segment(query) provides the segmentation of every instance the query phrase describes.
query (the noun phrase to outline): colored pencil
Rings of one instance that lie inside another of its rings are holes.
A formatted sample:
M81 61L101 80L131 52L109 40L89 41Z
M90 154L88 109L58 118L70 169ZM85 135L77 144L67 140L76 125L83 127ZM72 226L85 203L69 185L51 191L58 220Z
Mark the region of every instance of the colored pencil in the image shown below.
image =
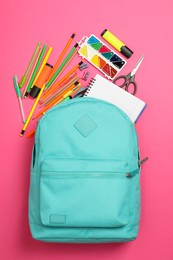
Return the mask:
M73 78L68 82L60 88L53 94L44 101L42 105L44 105L44 106L49 104L52 100L62 93L64 90L68 89L68 87L72 85L74 82L79 81L80 77L75 77Z
M33 73L38 60L41 52L42 48L40 47L35 58L35 60L32 68L29 76L26 81L26 85L23 92L22 96L24 99L25 95L26 91L27 91L28 85L31 79Z
M53 91L47 96L46 100L50 97L56 93L58 93L56 92L69 82L71 81L71 79L75 77L77 73L76 71L74 72L66 79L64 79L64 81ZM45 98L44 100L40 100L40 102L39 102L41 106L45 103Z
M65 79L67 79L72 73L76 71L83 62L82 61L79 63L70 70L65 76L54 85L49 89L46 91L44 93L41 99L41 102L49 95L59 87L61 83L63 83Z
M35 49L30 61L27 68L25 73L21 79L19 85L19 86L21 89L24 85L28 76L29 72L31 68L35 58L38 52L41 45L41 44L42 43L38 42Z
M72 41L75 36L75 34L73 33L67 43L62 52L55 65L54 66L54 67L48 79L48 83L49 81L57 69L59 65L62 60L62 59L66 52Z
M27 90L25 94L25 97L27 97L32 86L38 70L41 63L47 47L47 45L46 43L43 47L40 55L35 68L33 74L32 74L30 82L29 82Z
M60 76L69 64L76 54L77 54L78 50L75 50L74 52L67 62L59 73L55 78L54 80L49 87L50 90L50 87L54 84L55 84L56 81L59 76L60 78Z
M54 74L50 80L46 85L46 89L50 87L50 86L53 82L55 79L59 74L68 61L76 50L77 46L78 48L78 44L77 42L68 54L64 60L61 64L58 69Z

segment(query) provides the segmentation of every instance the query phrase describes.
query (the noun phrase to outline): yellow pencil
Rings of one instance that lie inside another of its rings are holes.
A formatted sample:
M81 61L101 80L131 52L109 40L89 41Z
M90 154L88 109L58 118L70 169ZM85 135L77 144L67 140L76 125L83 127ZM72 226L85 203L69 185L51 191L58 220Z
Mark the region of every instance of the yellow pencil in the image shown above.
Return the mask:
M24 125L24 126L20 134L20 136L24 136L22 135L24 134L27 127L33 114L36 107L39 101L44 89L45 85L46 84L44 84L41 89L32 107L28 117L25 124Z

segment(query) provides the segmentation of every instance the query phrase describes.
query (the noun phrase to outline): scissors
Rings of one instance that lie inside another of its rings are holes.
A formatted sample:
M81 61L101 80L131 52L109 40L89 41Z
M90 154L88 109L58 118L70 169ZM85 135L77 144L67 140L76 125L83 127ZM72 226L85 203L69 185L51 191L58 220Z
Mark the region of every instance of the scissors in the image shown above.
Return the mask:
M119 76L114 79L113 83L122 88L125 87L125 90L133 95L135 95L137 91L137 84L135 80L135 75L144 58L144 55L141 56L141 57L132 71L133 72L131 72L127 75L123 75ZM120 86L118 83L119 79L125 80L124 81ZM130 85L133 85L133 92L130 92Z

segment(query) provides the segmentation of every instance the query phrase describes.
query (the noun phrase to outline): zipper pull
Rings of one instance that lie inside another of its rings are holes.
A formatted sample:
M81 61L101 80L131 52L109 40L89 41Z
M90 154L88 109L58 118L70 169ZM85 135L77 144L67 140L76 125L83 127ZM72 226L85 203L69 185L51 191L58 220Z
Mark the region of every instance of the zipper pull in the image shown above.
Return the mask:
M129 178L130 178L136 175L139 171L139 169L137 169L131 172L126 173L126 177Z
M139 166L140 166L144 163L150 158L146 157L144 159L140 160L139 161Z

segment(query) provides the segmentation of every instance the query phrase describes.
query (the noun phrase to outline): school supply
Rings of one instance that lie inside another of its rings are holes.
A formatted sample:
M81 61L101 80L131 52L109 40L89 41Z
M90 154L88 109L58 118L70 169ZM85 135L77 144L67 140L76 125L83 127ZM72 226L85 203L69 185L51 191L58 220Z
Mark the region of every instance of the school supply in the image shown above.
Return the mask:
M64 82L67 78L71 76L71 74L77 70L83 63L82 61L80 62L76 65L63 77L62 78L62 79L58 81L55 85L51 86L50 88L45 91L41 99L40 103L42 103L45 98L52 93L63 83L64 83Z
M49 81L57 69L59 65L62 60L62 59L71 43L75 36L75 34L73 33L67 43L62 52L55 65L54 66L54 67L48 79L48 81Z
M144 58L144 55L142 55L142 56L137 63L133 70L127 75L122 75L117 77L113 80L113 84L114 83L120 87L121 88L125 88L125 90L133 95L135 95L137 91L137 84L135 80L135 75ZM131 87L133 87L133 91L130 91ZM119 81L120 83L122 79L123 81L124 82L119 84Z
M62 70L68 61L76 50L77 46L78 48L78 44L77 42L68 54L62 63L54 74L50 80L46 85L46 89L50 87L50 86L54 81L59 74Z
M63 80L61 84L59 84L57 88L56 88L50 93L48 97L43 100L40 100L40 105L44 104L47 99L51 97L56 93L58 92L56 91L60 91L58 90L67 84L75 77L76 77L77 73L75 70L69 77Z
M64 98L65 95L67 97L68 95L67 94L68 92L69 96L80 86L80 83L77 81L72 84L66 89L61 93L47 105L41 110L37 113L33 119L35 119L42 115L49 109L53 106L57 104L57 102L62 101ZM69 95L70 90L71 92Z
M140 99L132 95L126 91L101 76L97 74L95 78L92 81L86 92L84 96L96 98L104 100L109 102L115 105L120 108L123 112L127 114L132 121L132 122L136 122L139 117L146 106L146 103Z
M79 68L81 71L89 67L87 63L83 63Z
M31 109L27 119L22 130L20 134L20 136L23 136L30 121L33 114L38 103L44 89L45 85L43 85L34 103Z
M34 71L39 58L42 50L42 48L40 47L36 55L35 59L33 63L32 70L31 68L30 74L26 81L26 84L24 90L22 94L22 98L24 98L28 87L30 81Z
M37 74L39 67L40 66L45 53L47 48L47 44L46 43L43 47L38 60L33 73L31 77L31 79L28 85L28 86L27 90L25 94L25 98L27 97L29 93L31 88L33 85L33 83Z
M53 66L48 63L46 63L43 68L40 74L35 83L31 89L31 90L29 94L31 96L34 98L36 98L38 95L40 91L42 86L46 83L50 74L52 70Z
M66 84L60 85L58 89L56 90L58 91L56 91L46 99L44 101L41 105L42 107L42 105L44 106L48 104L59 95L75 82L80 80L80 77L76 76L75 76L71 78Z
M69 90L67 93L62 96L62 98L58 100L55 104L56 105L63 101L68 100L69 100L72 94L80 89L80 82L73 90Z
M53 48L51 47L50 46L43 60L38 72L35 78L32 87L31 85L31 89L35 83L40 75L44 67L48 60L48 59L50 56L52 52Z
M50 87L54 84L55 84L56 81L59 76L60 78L60 76L69 64L77 53L77 50L75 50L71 56L63 67L56 76L54 80L49 87L50 90Z
M85 71L83 74L82 80L83 79L86 81L87 80L89 75L89 71Z
M116 53L94 35L91 35L89 38L85 37L81 40L79 44L80 48L78 52L80 56L84 58L88 61L100 71L108 78L112 80L114 79L116 75L120 72L123 67L125 66L126 62L121 56Z
M23 106L21 98L21 93L20 88L17 81L17 76L14 76L13 79L13 81L16 92L19 102L20 109L22 117L22 120L24 124L26 120L25 121L24 109L23 111Z
M33 54L31 59L29 63L25 73L21 79L20 84L19 82L19 86L21 89L24 85L28 76L29 72L31 68L35 58L38 52L41 45L41 44L42 43L38 42Z
M50 242L83 243L124 242L133 240L137 237L140 218L140 178L141 162L139 156L139 150L137 136L134 125L125 113L116 106L105 101L92 98L76 98L62 103L48 111L40 120L37 127L32 154L29 199L29 222L30 228L33 238L38 240ZM119 90L126 92L118 87Z
M83 87L78 90L79 91L74 92L71 96L71 98L82 97L83 97L87 90L88 86L87 87Z
M35 128L33 129L28 133L26 137L29 138L33 137L35 133L36 128L35 130Z
M77 93L79 93L81 88L80 87L80 83L77 88L76 86L76 89L68 91L62 98L57 101L56 105L61 102L64 101L66 101L75 97L76 97ZM32 129L26 137L29 138L33 137L35 133L36 129L35 127L34 129ZM84 92L82 94L82 92L81 90L82 95ZM39 123L39 120L38 121Z
M101 34L101 35L103 38L104 39L114 47L127 58L130 58L131 57L133 53L125 44L112 34L109 30L105 29Z

